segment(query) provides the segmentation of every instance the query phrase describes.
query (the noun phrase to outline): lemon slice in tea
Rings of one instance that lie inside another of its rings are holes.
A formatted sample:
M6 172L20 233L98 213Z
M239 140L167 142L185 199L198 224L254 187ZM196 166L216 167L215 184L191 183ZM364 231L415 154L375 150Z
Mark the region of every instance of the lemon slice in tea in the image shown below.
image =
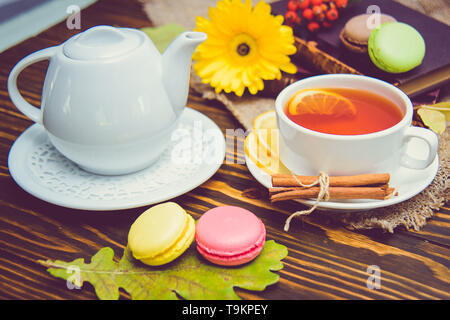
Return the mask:
M310 114L334 116L356 115L356 108L348 99L338 94L324 90L318 89L307 89L299 91L292 97L288 103L288 112L293 115L301 115Z

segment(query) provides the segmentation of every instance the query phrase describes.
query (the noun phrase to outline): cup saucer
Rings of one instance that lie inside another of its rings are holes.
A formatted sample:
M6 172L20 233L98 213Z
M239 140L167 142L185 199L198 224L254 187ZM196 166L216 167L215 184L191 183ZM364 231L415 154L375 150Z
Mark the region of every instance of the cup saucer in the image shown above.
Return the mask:
M51 143L44 128L38 124L33 125L20 135L11 148L8 160L8 165L11 175L18 185L29 193L42 200L65 207L77 209L97 211L126 209L148 205L168 200L190 191L210 178L219 168L223 162L225 154L225 141L222 131L211 119L201 113L190 108L185 108L181 117L179 126L171 136L171 140L165 151L155 163L146 169L130 174L118 176L104 176L86 172L58 152Z
M385 200L337 200L324 202L320 202L317 208L320 210L341 211L364 211L393 205L407 200L413 197L425 189L433 180L437 173L439 166L439 160L437 155L432 164L424 170L417 170L401 167L396 171L391 173L391 178L390 185L395 188L399 195ZM272 187L271 176L255 164L246 154L245 157L247 166L250 172L257 181L267 188ZM427 152L427 147L423 141L415 138L408 143L407 148L408 154L419 159L423 159ZM313 206L316 200L305 200L294 200L308 206Z

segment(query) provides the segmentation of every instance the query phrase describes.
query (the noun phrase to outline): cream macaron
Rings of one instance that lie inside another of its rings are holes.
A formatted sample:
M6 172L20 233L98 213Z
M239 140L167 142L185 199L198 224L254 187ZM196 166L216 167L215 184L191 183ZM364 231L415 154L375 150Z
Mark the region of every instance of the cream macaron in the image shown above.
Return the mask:
M128 236L128 245L134 257L147 265L156 266L168 263L180 256L193 242L195 234L195 223L192 217L182 208L177 204L173 202L167 202L152 207L140 215L131 226Z

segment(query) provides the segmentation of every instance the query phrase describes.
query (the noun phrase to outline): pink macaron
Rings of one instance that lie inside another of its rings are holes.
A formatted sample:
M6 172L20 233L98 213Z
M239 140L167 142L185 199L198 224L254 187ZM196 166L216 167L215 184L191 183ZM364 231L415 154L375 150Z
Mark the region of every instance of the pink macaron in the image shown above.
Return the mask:
M266 231L265 227L261 220L251 212L243 208L232 206L221 206L209 210L201 216L196 225L196 233L195 237L197 245L197 249L201 255L209 261L218 265L233 266L246 263L256 258L261 251L265 243Z

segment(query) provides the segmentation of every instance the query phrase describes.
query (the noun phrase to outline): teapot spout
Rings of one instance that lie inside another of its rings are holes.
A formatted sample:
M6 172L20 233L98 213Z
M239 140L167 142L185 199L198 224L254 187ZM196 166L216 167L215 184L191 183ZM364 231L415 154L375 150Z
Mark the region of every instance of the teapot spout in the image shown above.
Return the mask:
M186 104L189 90L190 67L192 55L198 45L207 39L207 34L200 32L184 32L177 37L169 46L162 55L162 74L164 87L176 114L179 115L182 111Z

